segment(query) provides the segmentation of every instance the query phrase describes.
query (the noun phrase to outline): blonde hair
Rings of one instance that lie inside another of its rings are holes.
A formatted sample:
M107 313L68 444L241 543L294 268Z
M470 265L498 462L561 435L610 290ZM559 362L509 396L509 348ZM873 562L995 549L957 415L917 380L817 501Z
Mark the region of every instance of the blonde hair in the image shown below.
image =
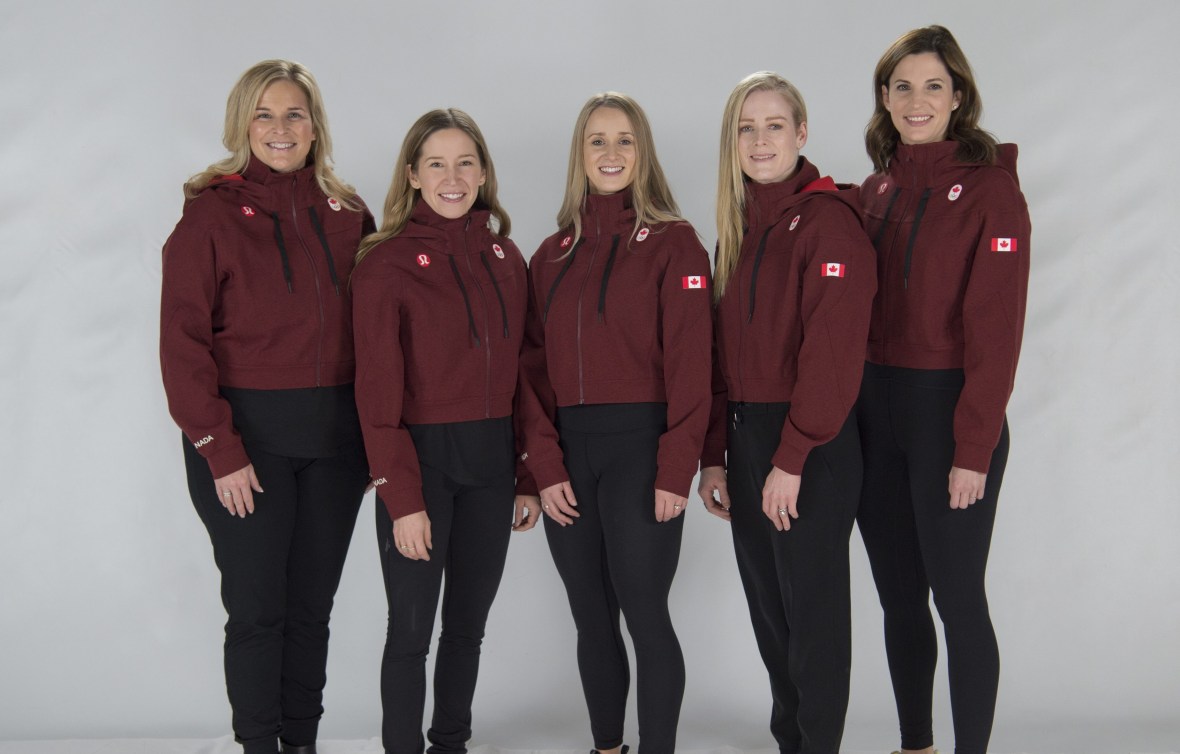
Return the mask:
M722 117L716 214L718 238L714 279L714 297L718 302L723 295L729 279L736 270L745 231L746 178L741 166L737 144L741 111L747 97L754 91L771 91L779 93L786 101L791 111L796 130L807 121L806 105L799 90L785 78L775 72L761 71L745 77L732 91L726 103Z
M636 217L633 233L643 225L681 221L682 217L658 160L649 122L643 110L635 100L625 94L609 91L593 95L583 106L575 123L571 144L565 193L557 218L558 227L562 229L573 226L574 232L573 239L575 246L582 233L581 215L588 192L588 179L584 164L585 131L591 114L600 107L609 107L621 111L630 121L636 144L636 162L631 186L633 207Z
M459 109L447 108L429 111L420 117L410 128L403 142L394 171L389 191L385 201L381 229L363 238L356 256L356 263L360 263L373 247L403 231L421 194L420 189L413 188L409 182L411 166L421 160L424 144L431 135L445 129L458 129L468 135L475 144L481 166L485 172L485 181L479 188L476 202L489 210L496 223L496 234L507 237L511 228L510 218L498 201L498 190L495 169L484 136L471 116Z
M316 180L323 193L338 200L350 209L359 209L350 201L356 194L355 189L338 178L332 168L332 151L330 131L321 93L314 77L308 69L296 62L278 59L261 61L244 72L228 95L222 142L231 155L190 178L184 185L184 193L187 198L194 198L217 177L241 173L247 168L251 154L249 131L259 101L268 87L277 81L289 81L300 87L308 100L309 114L316 138L311 145L310 156L314 165Z

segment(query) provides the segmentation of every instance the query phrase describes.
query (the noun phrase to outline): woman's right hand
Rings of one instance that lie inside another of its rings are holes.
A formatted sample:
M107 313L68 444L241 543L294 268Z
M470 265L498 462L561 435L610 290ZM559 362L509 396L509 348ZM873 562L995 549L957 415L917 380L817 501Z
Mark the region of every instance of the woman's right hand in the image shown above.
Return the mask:
M729 510L731 505L727 488L727 477L724 467L720 466L702 467L700 474L700 481L698 485L698 493L704 502L707 510L714 515L727 521L732 520Z
M399 553L407 559L429 561L429 551L432 547L430 520L426 511L421 511L393 520L393 542Z
M219 500L229 513L244 518L248 513L252 514L254 510L253 492L263 493L263 491L252 465L252 463L241 469L214 480L216 492Z
M573 523L580 515L575 509L577 505L570 483L566 481L546 488L540 491L540 496L544 512L558 524L565 526Z

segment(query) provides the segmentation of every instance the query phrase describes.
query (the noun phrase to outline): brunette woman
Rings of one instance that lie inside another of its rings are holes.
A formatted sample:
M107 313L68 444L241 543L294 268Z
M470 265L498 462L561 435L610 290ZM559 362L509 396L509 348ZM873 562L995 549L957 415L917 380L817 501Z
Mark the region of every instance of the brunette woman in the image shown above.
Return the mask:
M931 592L944 627L957 754L984 754L991 734L1000 661L984 586L988 551L1009 444L1005 410L1012 389L1023 330L1029 261L1030 220L1015 170L1016 146L998 143L978 125L983 106L968 61L948 29L932 25L903 34L880 58L872 80L876 109L866 131L866 147L876 169L861 189L865 226L877 249L879 285L872 315L865 377L856 409L863 444L865 475L858 520L884 611L886 649L899 716L902 752L932 752L932 688L938 648L928 600Z
M320 90L310 72L296 62L267 59L246 71L231 91L227 105L223 143L232 154L186 182L184 214L164 247L160 354L164 384L172 416L183 431L189 492L212 542L228 619L225 628L225 671L235 736L247 754L274 754L280 741L285 753L313 754L322 705L330 613L367 478L353 391L354 364L348 279L359 240L374 228L372 218L354 190L335 176L331 166L331 140Z
M403 143L385 204L382 230L364 239L353 278L357 356L357 399L372 476L381 504L376 506L376 529L389 610L381 679L383 743L387 754L417 754L425 748L422 728L426 691L425 664L444 575L442 625L434 677L434 711L428 734L431 752L464 752L471 735L471 709L485 624L504 569L510 529L531 529L540 513L534 498L517 500L514 521L515 456L512 417L526 304L526 265L509 237L510 219L498 202L495 170L483 135L470 116L456 108L428 111L412 125Z
M733 541L758 646L770 677L772 697L771 730L781 752L838 754L848 700L851 653L848 543L860 491L861 461L855 419L849 416L860 383L871 302L876 285L874 252L861 227L854 191L840 189L799 154L808 137L806 105L797 89L778 74L763 72L746 77L731 93L723 115L717 213L719 237L715 277L717 361L720 370L698 489L709 510L732 524Z
M644 753L673 753L684 682L684 663L668 610L668 595L679 557L684 506L696 468L708 418L711 338L708 259L692 228L682 220L658 162L647 117L634 99L615 92L593 96L583 107L574 127L567 182L556 233L543 242L530 263L530 307L522 376L523 463L540 493L551 552L566 589L577 630L578 662L596 750L613 753L621 748L630 672L618 618L624 615L637 654L639 734Z

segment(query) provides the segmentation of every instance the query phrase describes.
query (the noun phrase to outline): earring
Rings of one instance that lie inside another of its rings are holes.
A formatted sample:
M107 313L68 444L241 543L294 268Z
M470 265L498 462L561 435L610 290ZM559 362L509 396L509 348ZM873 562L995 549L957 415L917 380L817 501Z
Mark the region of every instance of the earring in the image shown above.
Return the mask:
M957 103L952 106L952 110L957 110L958 106L959 106L958 103Z

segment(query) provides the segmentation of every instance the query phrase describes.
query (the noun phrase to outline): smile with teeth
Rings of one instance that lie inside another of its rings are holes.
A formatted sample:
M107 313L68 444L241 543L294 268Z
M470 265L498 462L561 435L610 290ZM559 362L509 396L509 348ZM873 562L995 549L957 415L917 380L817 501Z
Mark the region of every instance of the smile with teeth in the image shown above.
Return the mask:
M607 175L616 175L620 173L624 170L624 166L604 166L599 168L599 171Z
M440 193L439 195L444 201L451 202L458 202L462 201L466 194L464 193Z
M753 161L764 161L773 159L778 155L774 154L760 154L756 155L750 155L750 159Z
M929 115L923 115L921 116L906 116L906 121L913 125L921 125L925 123L933 117Z
M293 148L295 144L291 142L272 142L267 144L269 148L277 150L285 150Z

